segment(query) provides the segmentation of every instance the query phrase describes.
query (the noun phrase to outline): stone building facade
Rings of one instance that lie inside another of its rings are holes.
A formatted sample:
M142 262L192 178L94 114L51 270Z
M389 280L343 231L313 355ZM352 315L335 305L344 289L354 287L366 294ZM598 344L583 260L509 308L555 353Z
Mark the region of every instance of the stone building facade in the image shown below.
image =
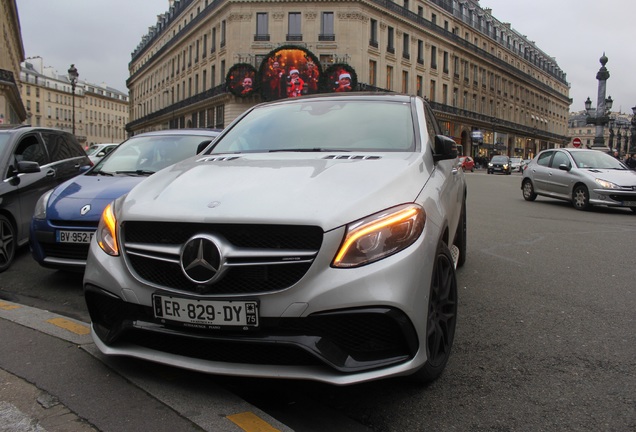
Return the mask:
M130 133L175 127L225 127L245 109L265 99L262 90L244 98L232 89L235 67L251 68L253 77L264 88L263 78L284 49L296 48L319 67L322 77L336 64L355 78L357 90L390 91L420 95L430 102L448 135L463 145L463 153L475 156L501 153L527 158L544 148L565 146L568 142L569 85L557 62L509 24L498 21L490 9L482 9L478 0L381 0L325 1L172 0L134 51L129 66L130 122L127 127ZM284 71L286 76L299 63L293 63Z
M72 132L74 126L76 138L86 146L99 143L122 142L128 135L125 128L129 120L129 102L127 94L103 84L97 85L78 79L73 96L73 90L67 74L59 74L51 67L45 67L42 57L33 57L22 63L20 75L22 97L27 111L27 122L34 126L54 127ZM75 125L73 125L73 110L75 119Z
M2 31L0 45L0 126L21 124L26 118L27 114L23 103L21 99L19 85L20 63L24 60L25 56L20 27L18 12L15 0L3 0L0 4L0 27Z

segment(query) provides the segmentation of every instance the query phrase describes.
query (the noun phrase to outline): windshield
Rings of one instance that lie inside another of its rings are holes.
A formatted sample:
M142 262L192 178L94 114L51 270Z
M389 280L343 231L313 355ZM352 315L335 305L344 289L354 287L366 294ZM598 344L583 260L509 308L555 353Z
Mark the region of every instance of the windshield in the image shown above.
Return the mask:
M494 156L491 161L492 162L500 163L503 162L508 162L508 158L505 156Z
M619 161L611 156L596 150L589 150L591 151L579 152L571 152L571 155L574 160L577 167L579 168L614 169L621 170L628 169Z
M414 129L410 105L389 101L357 101L341 100L314 101L310 100L301 102L272 105L256 108L240 121L214 146L212 153L299 151L415 151Z
M106 148L106 146L101 146L93 145L95 146L91 146L87 151L86 149L86 153L89 157L90 156L97 154L100 151Z
M209 143L214 138L203 136L190 136L161 135L157 136L134 137L126 141L113 150L108 156L100 161L90 173L94 174L150 174L196 154L197 149L200 143Z
M513 163L519 163L523 160L520 158L510 158L510 162Z

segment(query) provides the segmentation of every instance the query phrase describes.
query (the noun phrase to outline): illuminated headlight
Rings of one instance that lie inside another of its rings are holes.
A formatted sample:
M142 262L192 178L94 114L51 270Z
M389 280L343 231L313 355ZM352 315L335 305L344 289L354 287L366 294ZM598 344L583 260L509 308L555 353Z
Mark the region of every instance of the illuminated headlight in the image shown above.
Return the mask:
M35 207L34 212L33 218L36 219L42 220L46 219L46 211L49 199L53 191L53 188L43 194L38 200Z
M506 169L508 168L508 164L504 164L503 166L505 170Z
M377 261L394 254L406 248L415 242L423 231L426 218L425 211L417 204L407 204L385 210L352 223L347 226L344 239L332 263L332 267L345 268L357 267Z
M493 165L490 161L488 164L489 167L492 167Z
M118 237L117 222L115 211L115 202L111 202L104 210L100 219L96 233L95 233L97 242L100 248L106 253L112 256L118 256L119 254L117 238Z
M606 189L620 189L620 186L619 186L614 183L601 179L595 179L595 182L602 187Z

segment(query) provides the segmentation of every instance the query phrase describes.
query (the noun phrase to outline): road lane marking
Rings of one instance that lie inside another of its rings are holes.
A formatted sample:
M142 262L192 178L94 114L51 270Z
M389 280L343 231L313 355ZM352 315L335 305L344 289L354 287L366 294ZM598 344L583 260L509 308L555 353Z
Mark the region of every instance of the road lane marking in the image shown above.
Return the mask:
M227 418L238 426L242 429L247 432L280 432L280 430L275 428L269 424L253 413L249 412L240 413L227 416Z
M21 306L19 305L3 302L0 301L0 309L7 310L11 310L20 308Z
M90 333L90 328L84 325L78 324L68 320L61 318L53 318L46 321L56 326L74 333L78 335L86 335Z

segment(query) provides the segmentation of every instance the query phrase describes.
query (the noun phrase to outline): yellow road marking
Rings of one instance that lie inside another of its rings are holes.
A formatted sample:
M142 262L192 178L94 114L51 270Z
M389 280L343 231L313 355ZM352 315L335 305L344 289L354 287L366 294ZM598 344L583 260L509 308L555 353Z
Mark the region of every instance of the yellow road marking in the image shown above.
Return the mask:
M273 427L259 417L253 413L249 412L243 412L245 413L233 414L226 417L242 429L247 432L280 432L280 430Z
M71 321L61 318L54 318L46 321L54 325L72 332L79 335L86 335L90 333L90 328L84 325L78 324Z
M15 305L3 302L0 302L0 309L6 310L10 310L17 309L21 307L20 305Z

